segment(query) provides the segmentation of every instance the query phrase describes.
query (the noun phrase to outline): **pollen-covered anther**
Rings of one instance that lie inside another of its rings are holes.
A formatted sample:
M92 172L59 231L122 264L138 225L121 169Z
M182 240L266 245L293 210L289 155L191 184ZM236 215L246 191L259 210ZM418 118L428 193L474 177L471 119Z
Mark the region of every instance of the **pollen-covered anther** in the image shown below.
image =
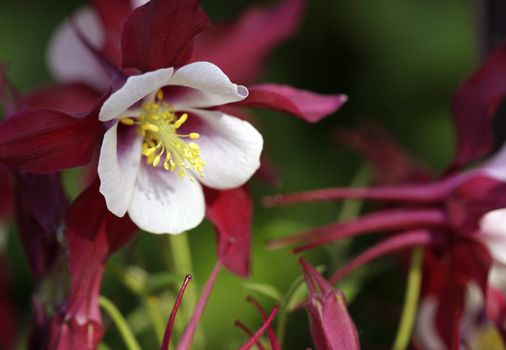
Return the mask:
M177 171L179 178L185 178L186 177L193 181L192 172L204 177L203 170L205 164L201 158L200 148L196 143L183 141L184 139L195 140L200 139L200 134L196 132L191 132L187 134L178 134L178 129L188 120L189 116L186 112L177 117L173 108L163 100L164 96L160 89L149 101L142 103L140 114L138 119L127 117L121 118L120 122L126 125L138 125L138 131L144 139L142 147L142 153L146 158L146 163L156 168L161 165L166 171L173 172Z
M120 118L120 122L123 124L127 125L131 126L129 125L134 125L136 123L134 119L132 118L126 117L121 119Z

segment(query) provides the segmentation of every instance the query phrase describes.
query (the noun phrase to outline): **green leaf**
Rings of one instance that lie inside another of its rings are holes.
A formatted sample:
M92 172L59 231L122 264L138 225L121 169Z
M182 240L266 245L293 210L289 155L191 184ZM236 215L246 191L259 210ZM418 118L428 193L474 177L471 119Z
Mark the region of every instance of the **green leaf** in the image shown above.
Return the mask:
M292 284L289 289L286 296L286 302L285 309L289 312L293 311L298 308L301 303L307 298L308 294L307 287L304 281L304 276L299 276ZM315 268L319 273L323 273L326 269L324 265L320 265Z
M270 285L258 283L248 283L243 283L243 287L248 290L259 293L268 297L272 299L278 303L281 304L283 303L284 299L283 295L274 287Z
M103 342L99 344L98 350L111 350L111 348L104 343Z

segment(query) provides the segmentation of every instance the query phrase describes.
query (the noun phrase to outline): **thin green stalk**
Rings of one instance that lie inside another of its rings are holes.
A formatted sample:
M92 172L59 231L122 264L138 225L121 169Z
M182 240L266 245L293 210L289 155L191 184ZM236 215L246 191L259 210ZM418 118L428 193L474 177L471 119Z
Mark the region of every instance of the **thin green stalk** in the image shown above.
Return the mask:
M190 248L188 240L187 233L183 233L176 235L163 235L164 238L170 251L170 261L168 262L169 268L177 275L183 276L193 273L193 269ZM198 299L196 283L192 281L192 288L188 288L182 301L181 313L185 321L188 321L191 317L193 309Z
M283 348L283 345L285 336L289 309L288 311L289 304L291 300L293 295L297 289L303 282L302 276L299 276L289 287L283 302L280 306L280 308L276 325L277 330L276 334L280 347Z
M342 201L339 213L337 218L338 222L343 222L356 219L360 214L364 204L364 199L347 199ZM352 188L357 187L366 187L370 184L372 176L371 168L368 163L364 163L359 168L354 175L348 187ZM347 238L349 239L340 240L326 246L331 257L345 256L345 252L347 252L352 238ZM331 259L328 269L333 271L338 269L342 263L342 259Z
M277 337L280 346L282 349L283 345L286 331L287 318L287 315L286 302L284 306L283 304L278 314L277 327L276 337Z
M163 235L170 252L170 261L167 262L168 268L170 269L179 276L184 276L189 274L193 274L193 268L189 243L187 233L183 233L176 235ZM186 325L192 317L193 311L198 299L198 284L193 280L192 286L187 289L181 303L180 313L182 317L177 320L175 327L181 334ZM198 330L195 335L194 340L194 348L198 349L203 347L204 341L203 333Z
M143 298L143 302L147 311L152 325L158 341L158 343L161 343L163 339L165 326L164 321L161 315L160 310L161 306L159 300L153 296L149 296L145 295Z
M118 329L123 339L128 350L141 350L141 348L134 336L133 333L125 319L122 315L118 309L110 300L103 296L99 296L99 304L102 309L107 312L109 316L113 321Z
M340 212L338 218L339 222L355 219L359 216L361 210L364 202L362 199L348 199L343 201ZM365 187L370 183L371 179L371 169L369 164L363 164L358 170L353 177L349 187Z
M408 348L414 326L419 299L422 274L422 265L423 249L419 247L413 250L411 258L410 269L408 275L408 279L406 293L401 319L393 347L393 350L404 350Z

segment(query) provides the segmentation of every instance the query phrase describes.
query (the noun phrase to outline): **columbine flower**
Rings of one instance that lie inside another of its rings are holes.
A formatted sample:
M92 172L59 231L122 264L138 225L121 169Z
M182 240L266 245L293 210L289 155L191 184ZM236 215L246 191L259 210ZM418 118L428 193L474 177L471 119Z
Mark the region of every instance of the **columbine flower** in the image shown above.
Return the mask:
M218 67L208 62L196 62L177 69L169 68L162 69L129 78L124 85L104 102L99 117L102 122L114 122L105 135L101 150L98 171L101 181L100 191L105 197L109 210L119 217L127 213L139 227L152 233L178 233L192 228L201 222L205 213L205 203L201 184L214 189L227 189L237 187L246 182L259 167L259 159L263 143L262 137L249 123L215 110L204 109L242 100L249 94L246 88L232 83Z
M464 279L464 294L457 298L462 298L461 316L458 321L460 329L459 349L468 349L472 350L485 349L504 349L503 339L505 335L503 327L506 316L506 281L505 277L506 269L506 232L504 224L506 219L506 209L497 209L486 213L479 221L479 238L487 246L492 258L493 264L486 279L487 283L486 295L484 296L479 284L472 280ZM441 272L435 272L436 278L433 278L420 303L415 332L415 340L418 346L422 349L444 350L448 349L440 335L442 317L437 315L441 303L446 302L439 297L441 290L448 287L443 281L447 278L452 279ZM439 266L429 266L437 271Z
M98 120L97 115L102 102L99 96L107 92L107 87L112 83L113 91L124 83L132 72L149 72L168 67L180 67L193 61L210 61L225 69L233 81L253 79L270 48L293 32L305 0L285 0L275 7L248 11L238 22L225 30L221 28L207 36L203 36L194 43L194 37L209 26L208 20L197 0L150 1L141 6L145 1L107 1L98 0L93 2L93 7L80 11L72 18L73 27L67 22L58 30L50 44L49 55L50 66L56 78L66 84L37 91L30 96L29 105L40 109L27 109L19 113L14 123L0 123L0 134L5 136L0 141L0 162L14 169L33 172L50 172L88 164L106 129ZM244 277L249 274L252 203L246 185L234 189L222 190L205 186L206 213L216 229L219 258L228 269ZM249 107L270 109L285 112L312 123L335 112L347 100L345 95L321 95L283 85L261 84L250 87L248 98L227 105L222 111L243 116L243 112L231 107ZM185 129L198 119L189 112L189 120L180 128ZM200 208L187 209L178 207L184 214L201 212ZM166 97L168 104L179 95L169 91ZM203 165L204 178L210 178L207 169L213 166ZM198 140L182 139L200 145L204 136ZM269 28L258 34L257 27ZM164 160L161 155L159 167L163 168ZM118 127L120 137L125 126ZM204 149L200 157L205 162ZM81 111L89 111L84 118ZM191 54L191 47L195 47L195 53ZM250 45L252 38L256 45ZM241 62L240 68L235 62Z
M494 51L479 70L459 88L454 98L454 113L458 138L458 145L456 157L442 179L431 182L423 177L415 182L412 176L419 173L419 168L405 170L397 185L368 188L334 188L271 198L270 204L309 201L351 199L378 200L388 205L388 208L365 215L349 222L335 223L293 236L272 241L270 245L277 246L299 242L306 244L293 250L299 252L339 239L374 232L392 232L391 236L376 244L352 260L332 275L329 281L334 284L358 267L378 257L419 246L425 248L424 260L423 295L432 295L437 301L436 320L439 337L447 348L457 348L459 344L460 323L467 288L470 283L478 285L483 296L489 301L488 276L493 264L504 261L504 255L496 254L500 243L504 243L506 237L500 233L504 221L495 209L506 208L506 144L494 157L475 169L458 171L460 167L491 153L493 147L492 124L495 112L506 95L506 89L502 79L505 69L506 44L502 44ZM487 316L491 321L496 317L489 310ZM504 322L496 322L499 327L504 333ZM409 168L415 163L403 162ZM388 163L383 161L380 170ZM382 154L375 149L374 155Z
M501 350L505 349L503 341L504 334L500 325L504 322L504 300L501 301L503 305L497 303L491 304L488 300L495 298L506 291L506 281L504 277L506 272L503 266L496 265L491 271L488 279L489 287L489 296L484 298L478 285L471 283L467 285L460 323L461 335L458 349L480 350L481 349L494 349ZM435 295L427 295L421 300L415 330L415 342L420 349L443 350L449 349L438 334L437 313L439 305L439 301ZM485 316L491 307L495 307L491 311L498 314L502 314L502 319L501 323L497 323Z

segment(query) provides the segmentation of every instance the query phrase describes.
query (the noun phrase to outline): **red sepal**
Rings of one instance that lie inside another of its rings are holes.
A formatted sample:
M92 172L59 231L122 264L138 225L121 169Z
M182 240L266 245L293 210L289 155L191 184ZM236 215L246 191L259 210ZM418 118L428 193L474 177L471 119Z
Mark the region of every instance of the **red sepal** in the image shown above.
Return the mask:
M4 218L4 217L9 215L10 211L11 211L13 198L11 177L6 167L0 166L0 218Z
M11 280L8 269L8 262L4 255L0 255L0 310L2 310L0 313L0 349L14 349L14 344L16 340L18 331L16 322L18 317L16 304L13 301L10 294L10 284Z
M64 312L64 322L61 326L63 331L68 327L74 327L72 332L66 335L73 338L72 340L58 340L58 342L67 341L72 344L76 343L75 339L80 339L87 331L87 327L76 327L84 323L92 327L97 336L84 338L89 344L91 350L97 347L101 332L98 299L101 281L105 267L106 259L115 251L124 245L136 233L137 228L128 217L121 218L117 217L108 211L103 196L98 192L99 184L98 179L84 192L79 196L69 209L66 225L66 234L70 264L71 285ZM72 322L78 322L77 326Z
M218 245L218 257L222 264L231 271L243 277L248 277L250 273L250 263L252 207L252 201L247 187L243 186L235 189L221 191L207 188L205 188L206 205L207 207L206 214L208 219L214 224L217 235Z
M245 84L256 80L267 56L274 47L294 33L298 24L306 2L305 0L284 0L274 7L262 7L256 6L249 9L234 24L215 25L196 37L191 61L209 61L220 67L234 83Z
M488 154L492 151L493 143L492 122L498 108L506 96L506 43L502 43L492 52L478 70L459 87L452 100L454 119L457 131L457 153L454 162L454 166L461 166L470 161Z
M466 285L463 281L458 279L453 270L450 268L443 283L443 286L438 297L439 299L438 308L436 316L436 325L441 338L449 350L459 350L460 334L460 323L464 308Z
M336 133L336 141L345 147L356 151L371 163L374 173L374 179L376 184L381 185L395 185L403 183L419 183L428 181L430 173L428 169L419 162L414 159L408 151L401 146L389 132L389 131L379 124L370 121L360 125L354 130L339 129Z
M85 165L90 161L94 152L99 145L105 131L98 117L100 103L98 103L92 111L84 117L77 118L65 113L48 109L28 109L19 112L0 124L0 133L2 137L0 141L0 163L14 170L36 173L50 173L69 168Z
M126 20L133 9L132 6L133 1L119 0L92 0L95 9L101 21L102 29L104 32L104 42L101 51L111 62L118 66L121 64L121 51L119 42L123 26Z
M461 240L453 242L453 244L447 248L450 259L441 261L437 270L438 279L441 284L438 297L439 301L436 317L436 323L439 334L448 349L458 350L460 342L460 329L461 319L465 304L465 295L468 285L471 281L476 282L485 296L488 294L488 274L492 264L492 260L490 254L481 243L463 238ZM430 276L435 271L426 271Z
M496 326L501 336L504 345L506 346L506 329L505 325L506 315L506 297L504 293L499 289L490 284L488 291L486 299L486 306L487 314L489 318Z
M26 98L27 105L33 108L43 108L52 109L68 113L76 113L90 110L100 96L100 94L87 85L80 83L68 83L70 84L55 85L42 88L32 91Z
M323 95L314 93L309 91L296 89L290 86L275 84L259 84L248 87L249 91L249 96L244 100L230 104L234 106L244 106L268 109L278 111L289 113L311 123L315 123L337 111L347 100L347 95Z
M58 174L49 174L41 175L17 173L15 177L15 213L18 229L27 257L31 272L36 282L40 282L49 273L60 250L60 246L57 235L64 219L67 206L67 202L61 182Z
M127 19L124 25L121 40L123 63L123 68L136 68L144 72L166 67L182 66L190 59L194 36L209 26L209 21L205 13L200 6L198 0L152 0L144 5L134 10Z

